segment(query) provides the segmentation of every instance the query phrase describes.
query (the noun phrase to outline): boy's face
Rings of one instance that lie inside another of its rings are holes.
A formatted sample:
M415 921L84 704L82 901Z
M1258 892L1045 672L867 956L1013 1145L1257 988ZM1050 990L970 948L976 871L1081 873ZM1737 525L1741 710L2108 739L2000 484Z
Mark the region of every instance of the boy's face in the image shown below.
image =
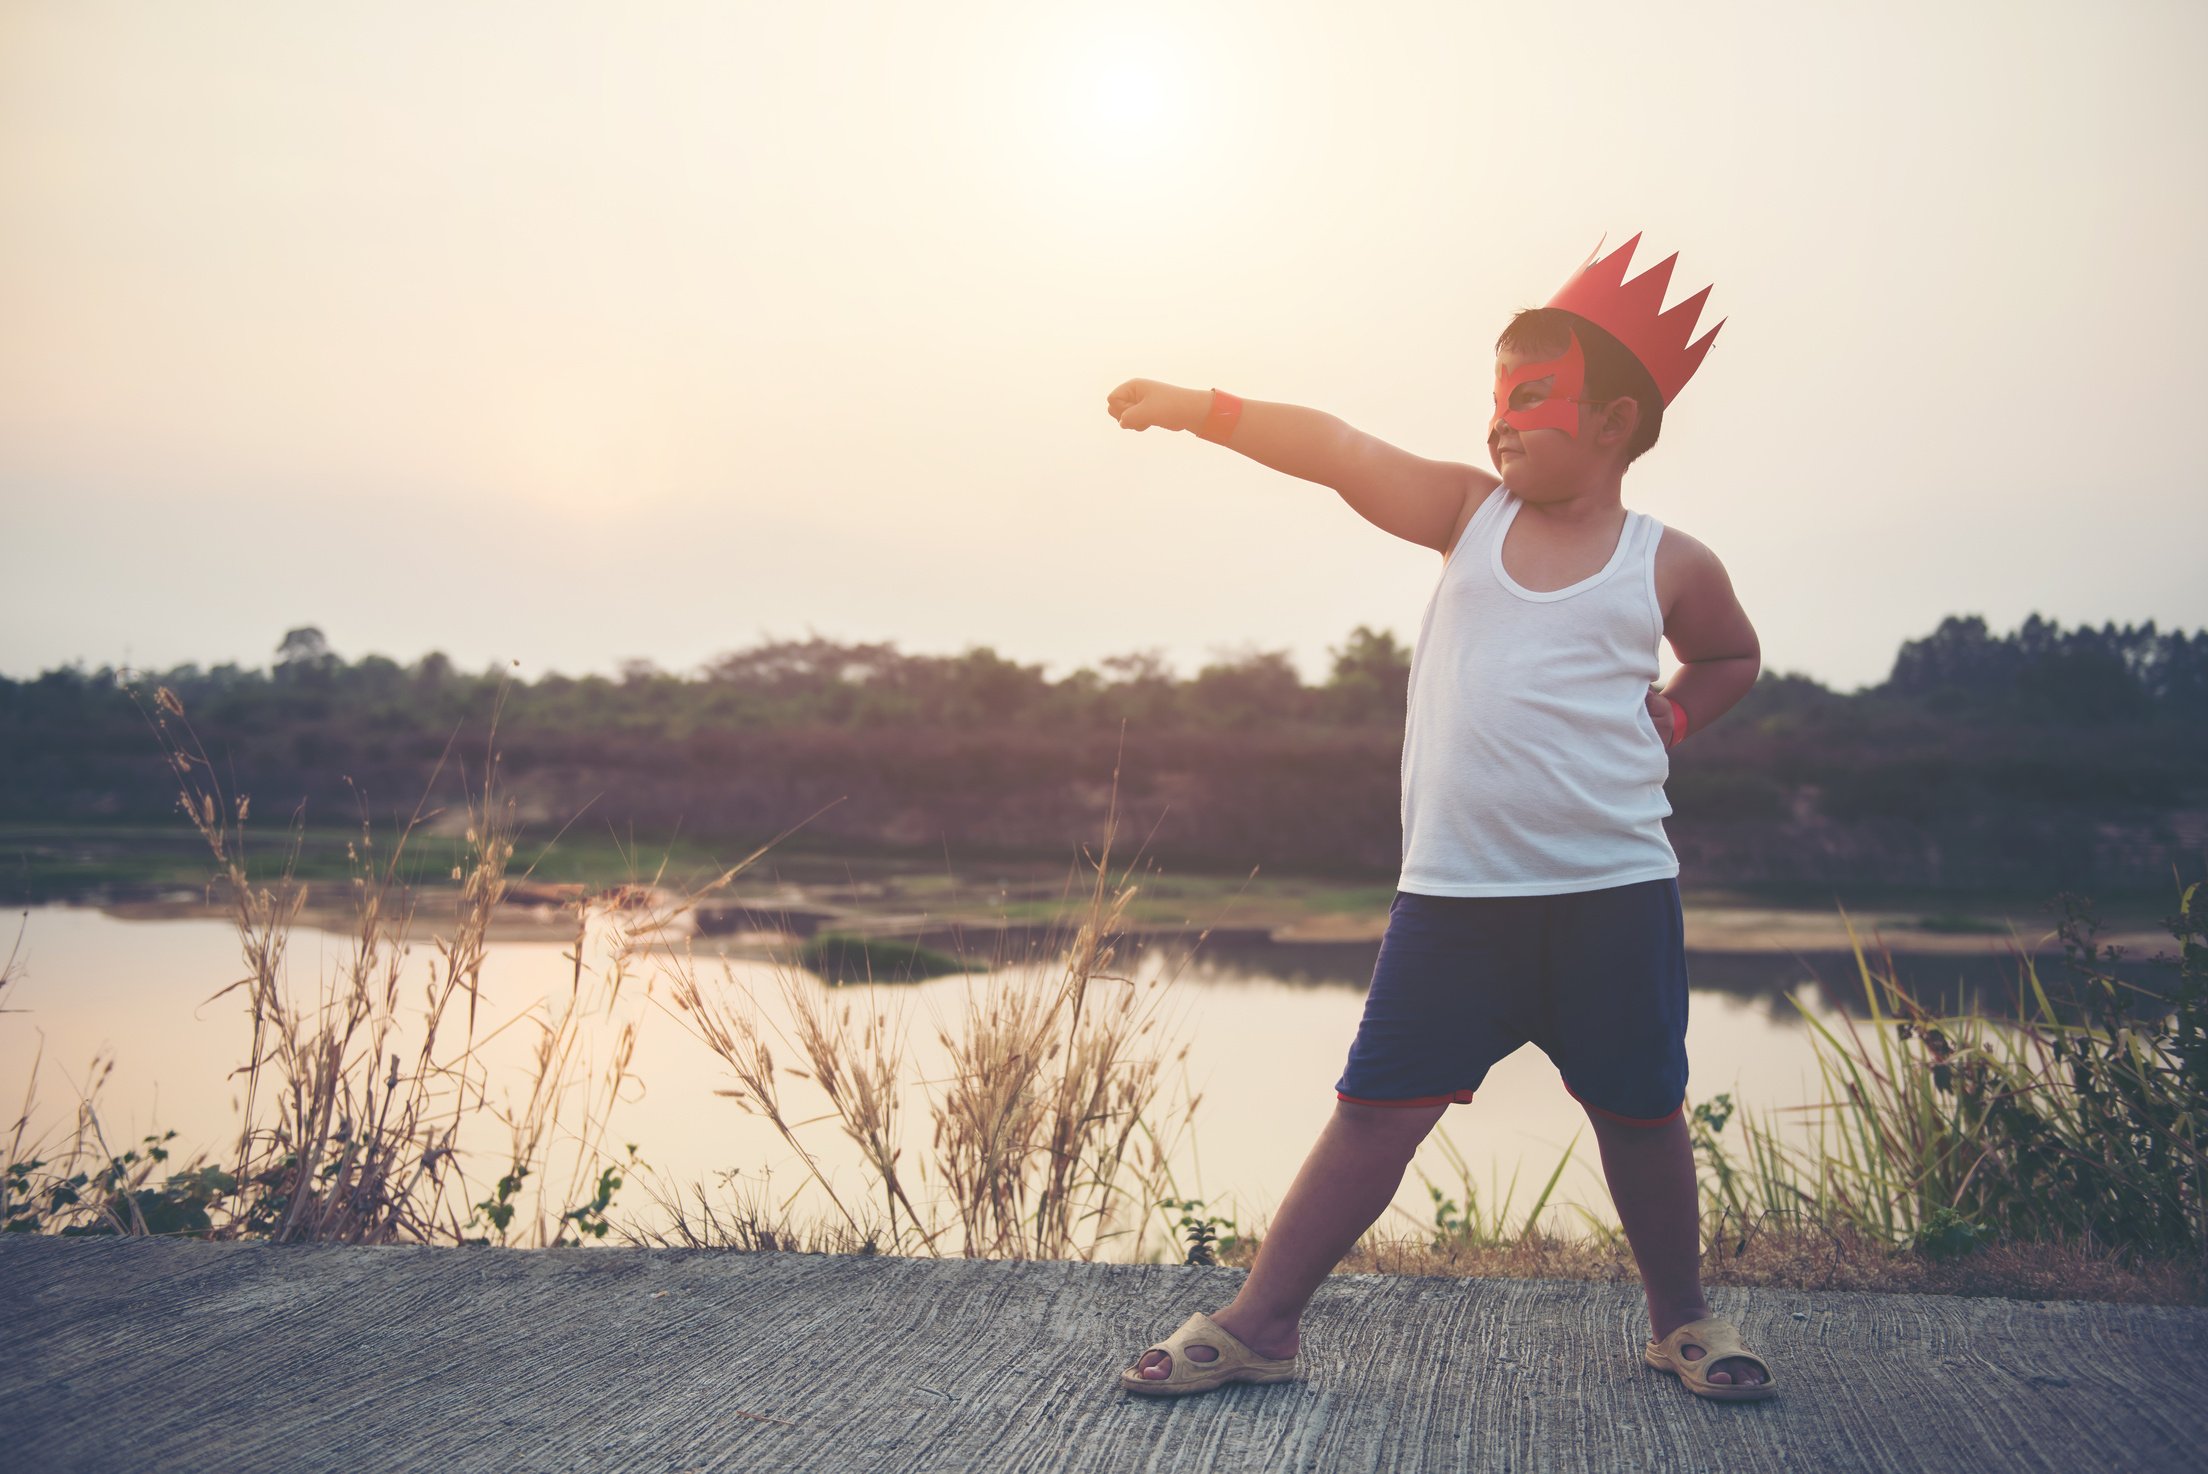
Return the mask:
M1585 364L1575 336L1561 353L1532 354L1516 347L1499 348L1488 443L1495 470L1516 490L1529 490L1553 479L1572 479L1594 452L1586 434Z

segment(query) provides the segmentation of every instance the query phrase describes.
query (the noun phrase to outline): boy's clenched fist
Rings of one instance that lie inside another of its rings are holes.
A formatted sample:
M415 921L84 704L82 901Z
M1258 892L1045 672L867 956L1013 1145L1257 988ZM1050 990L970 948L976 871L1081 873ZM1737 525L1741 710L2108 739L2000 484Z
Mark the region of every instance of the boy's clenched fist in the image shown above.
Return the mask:
M1107 402L1108 411L1123 429L1140 431L1155 426L1171 430L1193 430L1203 423L1211 408L1211 391L1207 389L1189 389L1152 380L1138 378L1126 381L1110 392Z

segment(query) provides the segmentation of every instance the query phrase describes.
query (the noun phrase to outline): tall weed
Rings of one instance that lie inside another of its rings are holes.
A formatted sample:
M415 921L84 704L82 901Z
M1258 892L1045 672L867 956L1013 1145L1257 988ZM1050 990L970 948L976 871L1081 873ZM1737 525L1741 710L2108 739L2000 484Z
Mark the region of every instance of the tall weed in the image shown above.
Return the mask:
M2208 1259L2208 936L2198 883L2184 889L2166 926L2179 946L2157 987L2128 983L2108 971L2120 949L2100 947L2091 903L2066 893L2055 898L2070 987L2050 991L2029 951L2019 946L2019 989L2010 1014L1936 1013L1907 992L1888 955L1876 967L1850 932L1869 1019L1861 1026L1845 1015L1837 1033L1805 1008L1824 1084L1808 1145L1785 1142L1775 1116L1742 1119L1746 1161L1736 1158L1720 1136L1731 1111L1728 1097L1696 1107L1693 1126L1713 1239L1740 1247L1773 1218L1948 1258L1987 1243L2055 1242L2127 1257Z
M1161 1011L1172 977L1138 980L1119 971L1124 912L1137 891L1132 870L1112 871L1116 806L1097 857L1089 865L1078 920L1055 961L1040 967L1010 961L966 982L962 1008L934 1028L949 1065L946 1078L925 1083L908 1079L909 1021L901 1010L883 1009L870 989L863 1002L836 1002L811 979L785 966L776 975L791 1031L771 1040L755 997L727 971L721 989L702 986L688 951L667 958L675 1006L689 1029L727 1065L736 1083L722 1093L775 1126L834 1210L843 1234L899 1252L1028 1258L1140 1257L1173 1146L1194 1111L1191 1099L1175 1123L1164 1112L1163 1066L1186 1054L1167 1041ZM787 1079L807 1081L826 1096L829 1118L859 1150L873 1205L841 1195L804 1136L782 1089ZM907 1167L903 1102L908 1084L923 1090L931 1131L928 1153L916 1169Z
M419 910L415 883L431 791L451 758L450 745L413 813L382 843L363 806L359 833L351 843L345 941L337 966L304 984L290 967L289 942L309 895L295 868L303 825L264 863L248 796L228 790L173 692L160 688L144 712L177 785L179 805L215 862L209 896L226 911L238 937L243 975L212 995L242 999L247 1027L239 1137L219 1163L200 1157L156 1180L170 1153L164 1136L115 1153L100 1130L96 1098L112 1062L95 1062L69 1140L29 1140L37 1070L0 1176L0 1217L11 1232L172 1234L359 1243L482 1241L544 1243L605 1233L605 1211L634 1162L608 1159L603 1141L612 1108L631 1076L636 1023L615 1017L638 946L626 891L577 899L575 967L571 996L535 1005L499 1027L485 1028L482 971L516 843L515 809L498 785L497 708L479 784L461 774L463 849L449 872L451 910L430 935L426 985L409 984ZM487 1116L506 1126L510 1145L494 1185L470 1188L462 1128ZM482 1050L502 1031L532 1025L540 1034L517 1083L496 1101ZM586 967L583 942L612 915L611 963Z

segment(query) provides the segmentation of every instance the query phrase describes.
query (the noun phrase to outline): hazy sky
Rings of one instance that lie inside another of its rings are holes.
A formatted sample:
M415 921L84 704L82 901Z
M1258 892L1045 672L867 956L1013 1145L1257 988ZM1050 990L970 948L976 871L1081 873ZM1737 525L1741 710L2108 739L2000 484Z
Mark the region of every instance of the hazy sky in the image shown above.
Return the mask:
M1182 434L1121 432L1102 408L1109 388L1136 375L1318 406L1421 454L1481 462L1493 336L1512 309L1543 301L1601 236L1643 231L1730 322L1625 497L1718 551L1762 637L1766 665L1854 687L1947 613L2208 626L2208 476L2200 465L2208 335L2208 5L1973 4L1042 4L194 4L0 0L0 670L19 677L59 663L265 662L287 626L319 624L336 650L582 671L641 656L678 670L771 633L895 641L918 652L985 644L1060 672L1111 653L1158 646L1187 671L1221 648L1289 647L1310 674L1353 624L1413 632L1439 559L1364 525L1334 495Z

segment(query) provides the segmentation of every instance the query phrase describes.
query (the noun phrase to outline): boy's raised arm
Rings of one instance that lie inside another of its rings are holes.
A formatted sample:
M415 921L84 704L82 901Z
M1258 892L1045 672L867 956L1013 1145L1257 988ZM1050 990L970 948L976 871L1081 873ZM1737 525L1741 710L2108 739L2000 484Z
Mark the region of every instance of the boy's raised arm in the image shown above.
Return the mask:
M1361 516L1391 534L1439 551L1447 551L1467 504L1498 484L1493 475L1467 464L1429 460L1399 449L1324 412L1288 404L1243 399L1237 420L1220 442L1268 467L1332 488ZM1114 388L1106 408L1124 429L1201 430L1212 407L1212 391L1135 378Z

